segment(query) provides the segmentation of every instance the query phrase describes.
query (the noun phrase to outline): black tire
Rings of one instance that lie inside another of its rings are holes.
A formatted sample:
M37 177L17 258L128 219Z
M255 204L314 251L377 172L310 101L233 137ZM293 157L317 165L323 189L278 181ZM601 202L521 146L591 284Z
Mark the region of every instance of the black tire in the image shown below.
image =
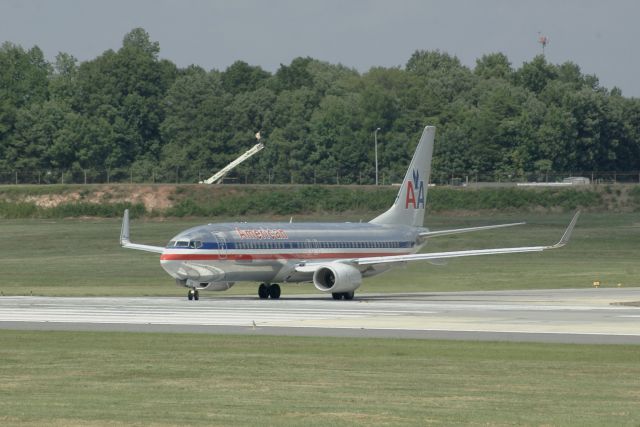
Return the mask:
M199 292L200 291L196 290L195 289L193 297L195 301L199 300Z
M264 283L261 283L258 289L258 295L260 299L266 299L268 298L270 293L269 290L269 286Z
M275 299L279 299L281 294L281 289L279 285L277 284L272 284L269 288L269 294L270 298Z
M190 290L189 289L187 297L189 301L193 300L193 292L194 291Z
M335 300L341 300L343 297L343 293L332 293L332 298Z
M353 300L354 298L355 292L353 291L349 291L351 292L347 292L343 293L343 296L345 300Z

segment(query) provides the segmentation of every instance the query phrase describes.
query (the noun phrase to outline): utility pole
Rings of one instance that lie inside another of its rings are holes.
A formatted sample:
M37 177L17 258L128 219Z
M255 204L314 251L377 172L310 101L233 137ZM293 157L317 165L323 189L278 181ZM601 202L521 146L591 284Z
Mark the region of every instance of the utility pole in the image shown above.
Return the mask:
M381 130L379 127L375 129L374 134L374 141L375 161L375 183L377 187L378 185L378 161L377 140L377 132Z

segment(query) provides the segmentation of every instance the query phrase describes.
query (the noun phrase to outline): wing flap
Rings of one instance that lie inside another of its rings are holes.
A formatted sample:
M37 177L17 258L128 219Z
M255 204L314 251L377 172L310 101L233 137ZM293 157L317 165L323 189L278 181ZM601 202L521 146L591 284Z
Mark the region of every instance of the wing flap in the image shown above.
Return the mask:
M361 258L353 261L359 265L381 264L423 260L439 260L451 258L486 255L515 253L534 252L542 251L552 247L542 246L537 246L533 247L524 247L504 248L460 251L442 252L418 254L413 254L393 256L379 257Z

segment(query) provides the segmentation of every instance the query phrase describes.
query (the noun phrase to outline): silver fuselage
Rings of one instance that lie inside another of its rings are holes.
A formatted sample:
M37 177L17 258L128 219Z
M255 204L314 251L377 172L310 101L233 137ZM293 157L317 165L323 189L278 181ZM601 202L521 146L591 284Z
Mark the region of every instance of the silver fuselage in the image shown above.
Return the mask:
M179 280L189 279L202 282L226 282L251 281L272 283L279 282L303 282L311 280L312 275L295 272L295 265L306 262L331 261L339 259L374 257L415 253L420 249L419 233L426 229L400 225L392 226L363 223L220 223L197 226L184 231L171 239L161 256L161 265L168 274ZM389 264L368 266L360 270L364 277L378 274L389 269Z

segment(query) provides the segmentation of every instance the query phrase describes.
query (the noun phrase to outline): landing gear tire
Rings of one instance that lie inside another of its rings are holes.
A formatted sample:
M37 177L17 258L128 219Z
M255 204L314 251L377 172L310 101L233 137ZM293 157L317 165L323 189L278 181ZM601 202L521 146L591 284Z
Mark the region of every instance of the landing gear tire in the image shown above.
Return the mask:
M332 293L332 298L335 300L342 300L340 299L349 300L353 300L354 298L355 293L356 292L353 291L349 292Z
M268 289L269 297L273 299L279 299L281 294L281 289L279 285L277 284L272 284Z
M197 301L198 299L199 301L199 292L198 290L194 290L193 299Z
M193 300L194 298L194 290L192 289L191 288L188 292L188 293L187 297L189 301Z
M266 299L269 297L270 293L270 287L264 283L261 283L258 289L258 295L260 299Z

